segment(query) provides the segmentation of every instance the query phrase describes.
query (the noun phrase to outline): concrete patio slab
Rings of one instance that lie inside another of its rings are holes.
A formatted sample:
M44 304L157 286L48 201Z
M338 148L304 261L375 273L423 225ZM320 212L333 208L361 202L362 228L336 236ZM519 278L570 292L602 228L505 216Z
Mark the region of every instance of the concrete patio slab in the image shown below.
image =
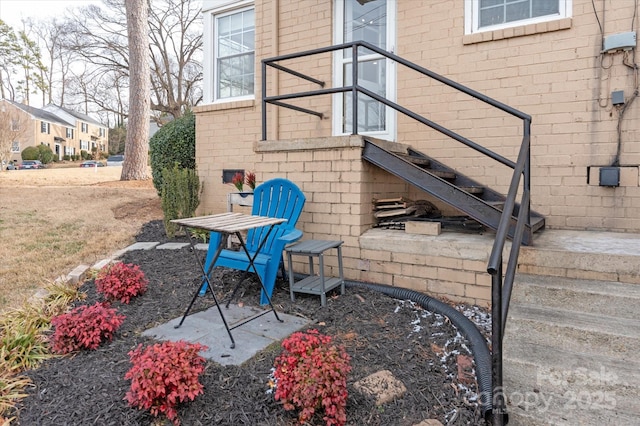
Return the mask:
M214 306L204 311L189 315L180 328L174 328L180 321L182 317L176 318L164 324L145 331L143 335L162 340L178 341L183 340L193 343L201 343L209 348L200 355L223 365L240 365L262 350L310 324L306 319L282 313L277 314L284 322L278 322L273 312L254 307L230 305L228 309L222 305L221 309L230 328L236 327L231 332L236 344L235 348L231 349L231 340L225 328L217 308ZM250 318L254 319L241 325L237 325Z

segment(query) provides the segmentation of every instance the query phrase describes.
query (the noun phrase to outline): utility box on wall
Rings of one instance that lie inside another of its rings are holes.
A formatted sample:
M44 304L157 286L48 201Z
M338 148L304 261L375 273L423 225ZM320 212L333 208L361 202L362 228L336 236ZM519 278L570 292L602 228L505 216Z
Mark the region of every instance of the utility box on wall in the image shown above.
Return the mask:
M624 32L606 36L603 40L603 52L614 52L620 50L630 50L636 47L636 32Z
M620 167L601 167L599 171L599 186L614 187L618 187L620 184Z
M636 166L589 166L587 169L587 184L591 186L597 186L613 188L618 187L640 187L640 167Z

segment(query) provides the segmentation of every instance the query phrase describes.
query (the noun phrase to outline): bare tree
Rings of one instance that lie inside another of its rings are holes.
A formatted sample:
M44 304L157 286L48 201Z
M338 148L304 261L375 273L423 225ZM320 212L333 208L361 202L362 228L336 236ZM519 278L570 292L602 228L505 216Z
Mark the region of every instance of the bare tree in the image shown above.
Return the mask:
M36 36L40 46L44 46L44 50L47 54L43 61L46 61L47 71L43 76L45 82L47 87L43 94L43 104L54 103L61 105L65 105L65 83L68 79L70 74L71 64L77 56L74 52L64 49L63 41L66 36L64 21L54 18L36 24L30 21L30 26L32 31ZM54 102L54 94L58 98Z
M147 23L149 6L146 0L125 0L129 58L129 78L130 82L128 130L125 145L125 159L121 176L121 180L141 180L148 179L148 147L149 131L150 97L149 52L148 46L149 28Z
M151 55L151 106L155 120L160 121L167 116L173 118L180 117L185 110L197 104L201 99L200 85L202 78L201 58L202 44L202 30L199 1L195 0L154 0L153 7L149 12L149 33L148 45ZM80 9L68 22L65 31L69 36L65 42L67 49L81 55L85 62L96 66L96 71L90 75L92 82L104 82L109 81L122 83L121 78L129 75L130 62L125 35L123 8L124 0L103 0L103 7L93 5ZM104 107L105 95L111 92L93 91L93 102ZM119 102L114 102L109 111L115 113Z
M9 105L5 102L0 102L0 170L5 170L1 165L8 161L11 155L12 146L14 142L18 142L27 132L29 121L25 114L21 114L15 107Z
M152 109L161 115L168 115L174 118L182 116L185 109L197 104L201 98L201 94L197 89L202 79L201 61L199 57L202 47L202 33L200 19L200 7L196 7L195 2L191 1L168 1L166 8L152 8L150 13L152 73Z

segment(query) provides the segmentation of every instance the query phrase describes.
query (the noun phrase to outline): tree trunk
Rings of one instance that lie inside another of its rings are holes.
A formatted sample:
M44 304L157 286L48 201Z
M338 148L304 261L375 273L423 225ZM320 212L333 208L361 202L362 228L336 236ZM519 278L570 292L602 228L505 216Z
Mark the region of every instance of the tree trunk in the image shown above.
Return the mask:
M148 167L148 155L150 104L150 75L148 7L147 0L125 0L125 6L127 18L127 23L129 54L129 77L130 81L129 106L129 115L125 148L125 158L121 176L121 180L144 180L149 178Z

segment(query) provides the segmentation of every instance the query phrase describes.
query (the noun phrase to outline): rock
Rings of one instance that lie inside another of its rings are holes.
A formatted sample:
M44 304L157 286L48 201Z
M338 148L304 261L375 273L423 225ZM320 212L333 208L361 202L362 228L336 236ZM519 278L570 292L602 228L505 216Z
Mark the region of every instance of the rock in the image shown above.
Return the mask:
M443 424L439 421L436 419L428 419L414 425L415 426L443 426Z
M372 374L360 380L354 384L355 389L364 394L372 396L376 398L376 405L380 406L403 396L406 391L406 388L402 382L396 379L390 371L386 370L383 370Z

